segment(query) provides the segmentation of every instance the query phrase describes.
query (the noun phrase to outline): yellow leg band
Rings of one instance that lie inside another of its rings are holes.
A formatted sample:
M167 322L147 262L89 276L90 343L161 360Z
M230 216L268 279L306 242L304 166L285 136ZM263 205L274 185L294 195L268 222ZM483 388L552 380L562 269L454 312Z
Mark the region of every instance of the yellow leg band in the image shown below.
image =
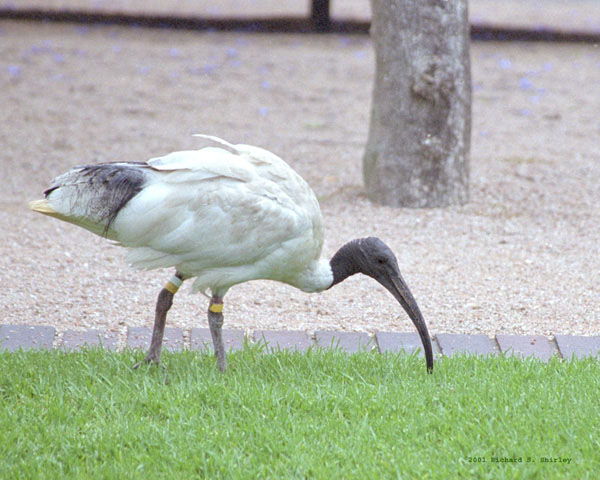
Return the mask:
M214 303L210 305L209 310L214 313L221 313L223 310L223 304Z
M176 293L183 282L179 277L175 276L174 275L164 287L166 290L173 294L175 294Z

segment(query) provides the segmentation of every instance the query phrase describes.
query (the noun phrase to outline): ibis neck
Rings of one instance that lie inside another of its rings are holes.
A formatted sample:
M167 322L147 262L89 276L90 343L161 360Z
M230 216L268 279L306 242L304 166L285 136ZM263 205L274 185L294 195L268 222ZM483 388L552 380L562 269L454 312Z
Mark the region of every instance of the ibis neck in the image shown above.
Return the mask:
M359 263L357 261L358 239L349 242L344 245L335 253L330 262L330 266L333 274L333 281L329 288L341 282L347 278L361 271Z
M287 282L303 291L310 293L323 291L331 286L333 281L333 276L330 264L326 259L320 259L312 262L305 271L293 279L293 281Z

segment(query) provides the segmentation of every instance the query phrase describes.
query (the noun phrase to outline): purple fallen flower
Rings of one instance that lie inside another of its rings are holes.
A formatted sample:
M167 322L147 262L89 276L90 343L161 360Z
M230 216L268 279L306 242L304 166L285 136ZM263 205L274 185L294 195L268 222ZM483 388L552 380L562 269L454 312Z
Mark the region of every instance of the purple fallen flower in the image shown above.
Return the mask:
M499 60L499 66L503 69L511 69L512 67L512 62L508 59L503 58Z
M20 66L16 65L8 65L7 68L7 70L9 77L14 78L20 76L21 70Z
M519 81L519 87L524 90L528 90L533 88L533 84L530 79L526 77L522 77Z

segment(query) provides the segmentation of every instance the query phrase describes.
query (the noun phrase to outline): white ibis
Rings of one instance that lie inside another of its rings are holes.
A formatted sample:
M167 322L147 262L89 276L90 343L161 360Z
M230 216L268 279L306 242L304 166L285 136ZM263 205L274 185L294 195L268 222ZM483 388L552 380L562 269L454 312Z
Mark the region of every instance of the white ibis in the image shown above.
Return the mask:
M256 279L267 279L283 282L307 292L318 292L328 289L354 274L362 273L375 279L395 297L413 321L423 344L428 371L433 369L432 345L426 324L414 298L400 273L396 258L390 248L380 239L372 237L353 240L343 245L330 261L320 258L323 242L323 225L318 201L307 183L279 157L261 148L245 145L233 145L216 137L197 135L222 145L193 151L180 151L139 163L120 162L78 166L59 176L44 193L46 199L30 202L30 209L77 225L128 248L126 259L132 266L143 269L174 268L175 273L158 295L151 345L144 362L159 362L166 317L174 295L184 280L195 278L192 291L211 292L208 320L218 366L222 372L226 367L225 353L221 332L223 321L223 297L233 285Z

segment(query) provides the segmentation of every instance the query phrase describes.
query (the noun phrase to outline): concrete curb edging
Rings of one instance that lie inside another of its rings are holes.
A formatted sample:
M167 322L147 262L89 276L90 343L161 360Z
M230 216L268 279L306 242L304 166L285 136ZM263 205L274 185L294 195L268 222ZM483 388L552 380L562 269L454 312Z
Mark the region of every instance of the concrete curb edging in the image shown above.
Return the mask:
M494 355L505 354L509 356L531 357L546 361L555 356L566 359L600 355L600 336L577 336L556 334L551 338L538 335L515 335L497 334L493 339L483 334L468 335L461 334L440 333L432 336L434 356L449 356L462 353L482 355ZM305 351L312 346L322 348L338 348L348 353L353 353L367 350L379 353L404 351L423 355L420 338L417 333L391 332L378 332L373 336L359 332L331 331L318 331L312 336L303 331L282 331L260 330L248 335L242 330L224 329L223 335L227 350L237 350L242 348L246 338L257 343L265 342L267 352L279 349ZM41 325L0 325L0 350L13 351L31 349L35 350L57 348L74 352L85 346L100 346L111 351L117 351L118 333L95 330L68 330L59 338L54 327ZM185 348L196 350L213 347L209 330L205 328L194 328L186 335L181 328L165 328L164 348L171 351L179 351ZM147 327L129 327L125 346L135 349L146 350L149 346L152 330Z

